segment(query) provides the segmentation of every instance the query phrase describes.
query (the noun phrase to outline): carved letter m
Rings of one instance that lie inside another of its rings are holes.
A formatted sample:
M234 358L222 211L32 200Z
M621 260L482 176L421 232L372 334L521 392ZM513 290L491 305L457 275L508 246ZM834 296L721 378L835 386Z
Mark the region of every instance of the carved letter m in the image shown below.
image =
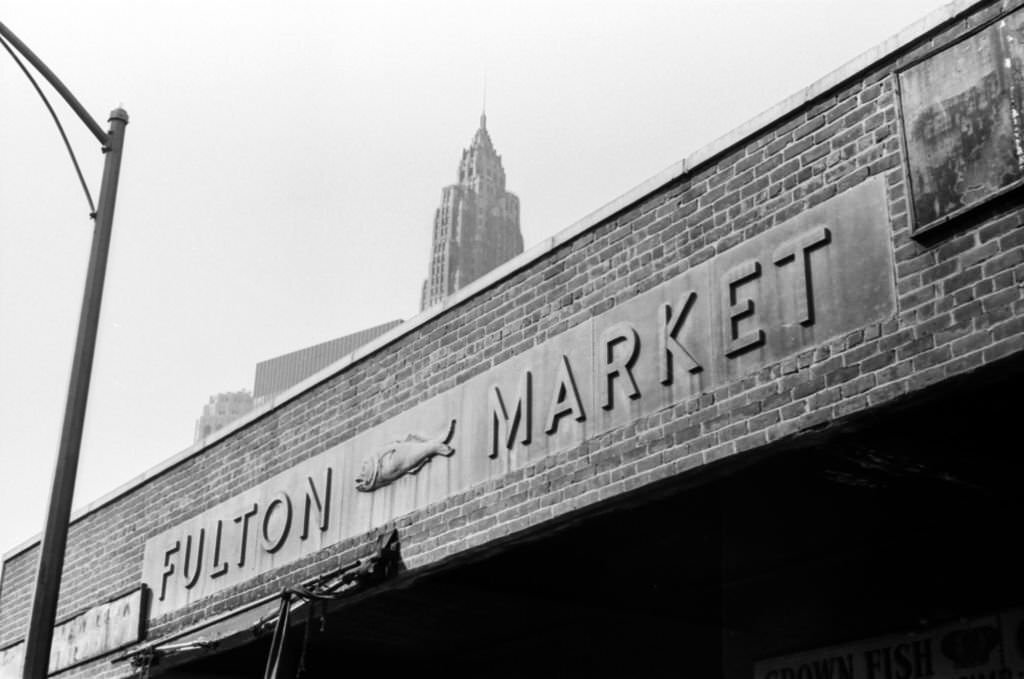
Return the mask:
M525 445L530 443L532 426L532 376L530 370L524 370L520 378L515 406L510 415L497 385L492 386L488 396L490 416L490 446L489 455L492 459L497 457L502 448L507 451L512 448L516 438L517 430L520 434L520 442Z

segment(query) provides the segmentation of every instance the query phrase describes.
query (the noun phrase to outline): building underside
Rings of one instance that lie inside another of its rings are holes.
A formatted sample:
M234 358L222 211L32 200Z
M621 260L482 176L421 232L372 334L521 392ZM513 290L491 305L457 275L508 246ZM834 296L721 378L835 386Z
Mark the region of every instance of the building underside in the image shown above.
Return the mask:
M1024 365L1019 357L878 410L778 444L762 452L739 456L548 523L517 539L488 544L416 574L402 574L346 599L295 617L285 645L283 676L323 677L382 672L387 676L421 672L451 676L656 676L747 677L760 659L882 635L901 634L1010 609L1024 603L1020 574L1019 528L1024 496L1019 489L1024 463L1018 452L1019 387ZM211 649L169 655L151 669L151 677L263 677L270 637L246 631ZM893 670L876 676L911 678L915 674Z

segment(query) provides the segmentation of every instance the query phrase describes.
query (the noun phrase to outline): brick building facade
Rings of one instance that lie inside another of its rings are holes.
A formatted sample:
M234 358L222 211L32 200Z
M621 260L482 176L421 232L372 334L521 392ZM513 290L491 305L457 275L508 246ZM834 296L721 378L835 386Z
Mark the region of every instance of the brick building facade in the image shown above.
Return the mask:
M680 675L795 679L819 675L855 677L1012 676L1024 670L1016 528L1021 463L1014 451L1024 346L1024 220L1019 183L1018 0L954 3L463 290L441 309L429 310L133 483L80 512L71 527L59 617L72 616L146 584L143 638L60 672L65 677L131 676L143 657L152 676L261 676L272 636L257 620L274 614L278 593L367 558L393 530L400 553L396 567L341 598L302 607L282 657L317 677L337 672L438 670L456 676ZM6 555L0 597L0 653L13 654L27 620L37 545L33 541Z

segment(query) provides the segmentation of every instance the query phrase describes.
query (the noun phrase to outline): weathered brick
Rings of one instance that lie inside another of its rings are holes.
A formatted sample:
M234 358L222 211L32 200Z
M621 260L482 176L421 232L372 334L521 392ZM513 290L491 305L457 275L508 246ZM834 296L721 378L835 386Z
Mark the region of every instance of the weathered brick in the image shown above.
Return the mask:
M1021 217L1016 213L1012 213L1004 216L987 225L983 226L978 232L978 239L983 243L994 238L998 238L1019 227L1021 223Z
M822 144L808 150L808 151L801 155L800 160L803 165L807 165L823 157L829 153L829 146Z
M783 155L784 159L789 160L799 156L815 143L812 137L806 137L789 145L785 149Z
M1002 271L1013 267L1024 262L1024 249L1017 249L992 258L983 265L983 269L985 277L990 277Z
M840 103L831 109L825 114L827 122L831 123L840 119L848 113L856 108L857 104L857 100L854 96L840 102Z

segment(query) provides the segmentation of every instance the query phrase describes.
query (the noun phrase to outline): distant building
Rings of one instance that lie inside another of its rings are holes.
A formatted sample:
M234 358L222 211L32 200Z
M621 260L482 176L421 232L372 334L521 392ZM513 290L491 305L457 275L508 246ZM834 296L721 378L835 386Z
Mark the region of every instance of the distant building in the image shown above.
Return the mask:
M253 397L256 404L260 404L274 395L287 389L351 353L360 347L402 323L402 320L395 320L380 325L279 356L258 363L256 367L253 392Z
M351 353L360 347L400 324L402 320L395 320L338 338L260 362L256 366L253 393L246 390L222 393L211 396L195 426L194 442L197 442L281 392L289 388Z
M254 401L252 395L246 390L220 393L210 397L209 402L203 408L203 412L196 422L194 440L198 442L220 428L252 409Z
M422 288L421 309L426 309L444 300L449 295L523 251L523 240L520 228L519 197L505 190L505 174L500 156L496 152L486 127L486 115L482 114L470 147L464 150L458 173L458 183L444 188L441 203L435 213L429 275Z

